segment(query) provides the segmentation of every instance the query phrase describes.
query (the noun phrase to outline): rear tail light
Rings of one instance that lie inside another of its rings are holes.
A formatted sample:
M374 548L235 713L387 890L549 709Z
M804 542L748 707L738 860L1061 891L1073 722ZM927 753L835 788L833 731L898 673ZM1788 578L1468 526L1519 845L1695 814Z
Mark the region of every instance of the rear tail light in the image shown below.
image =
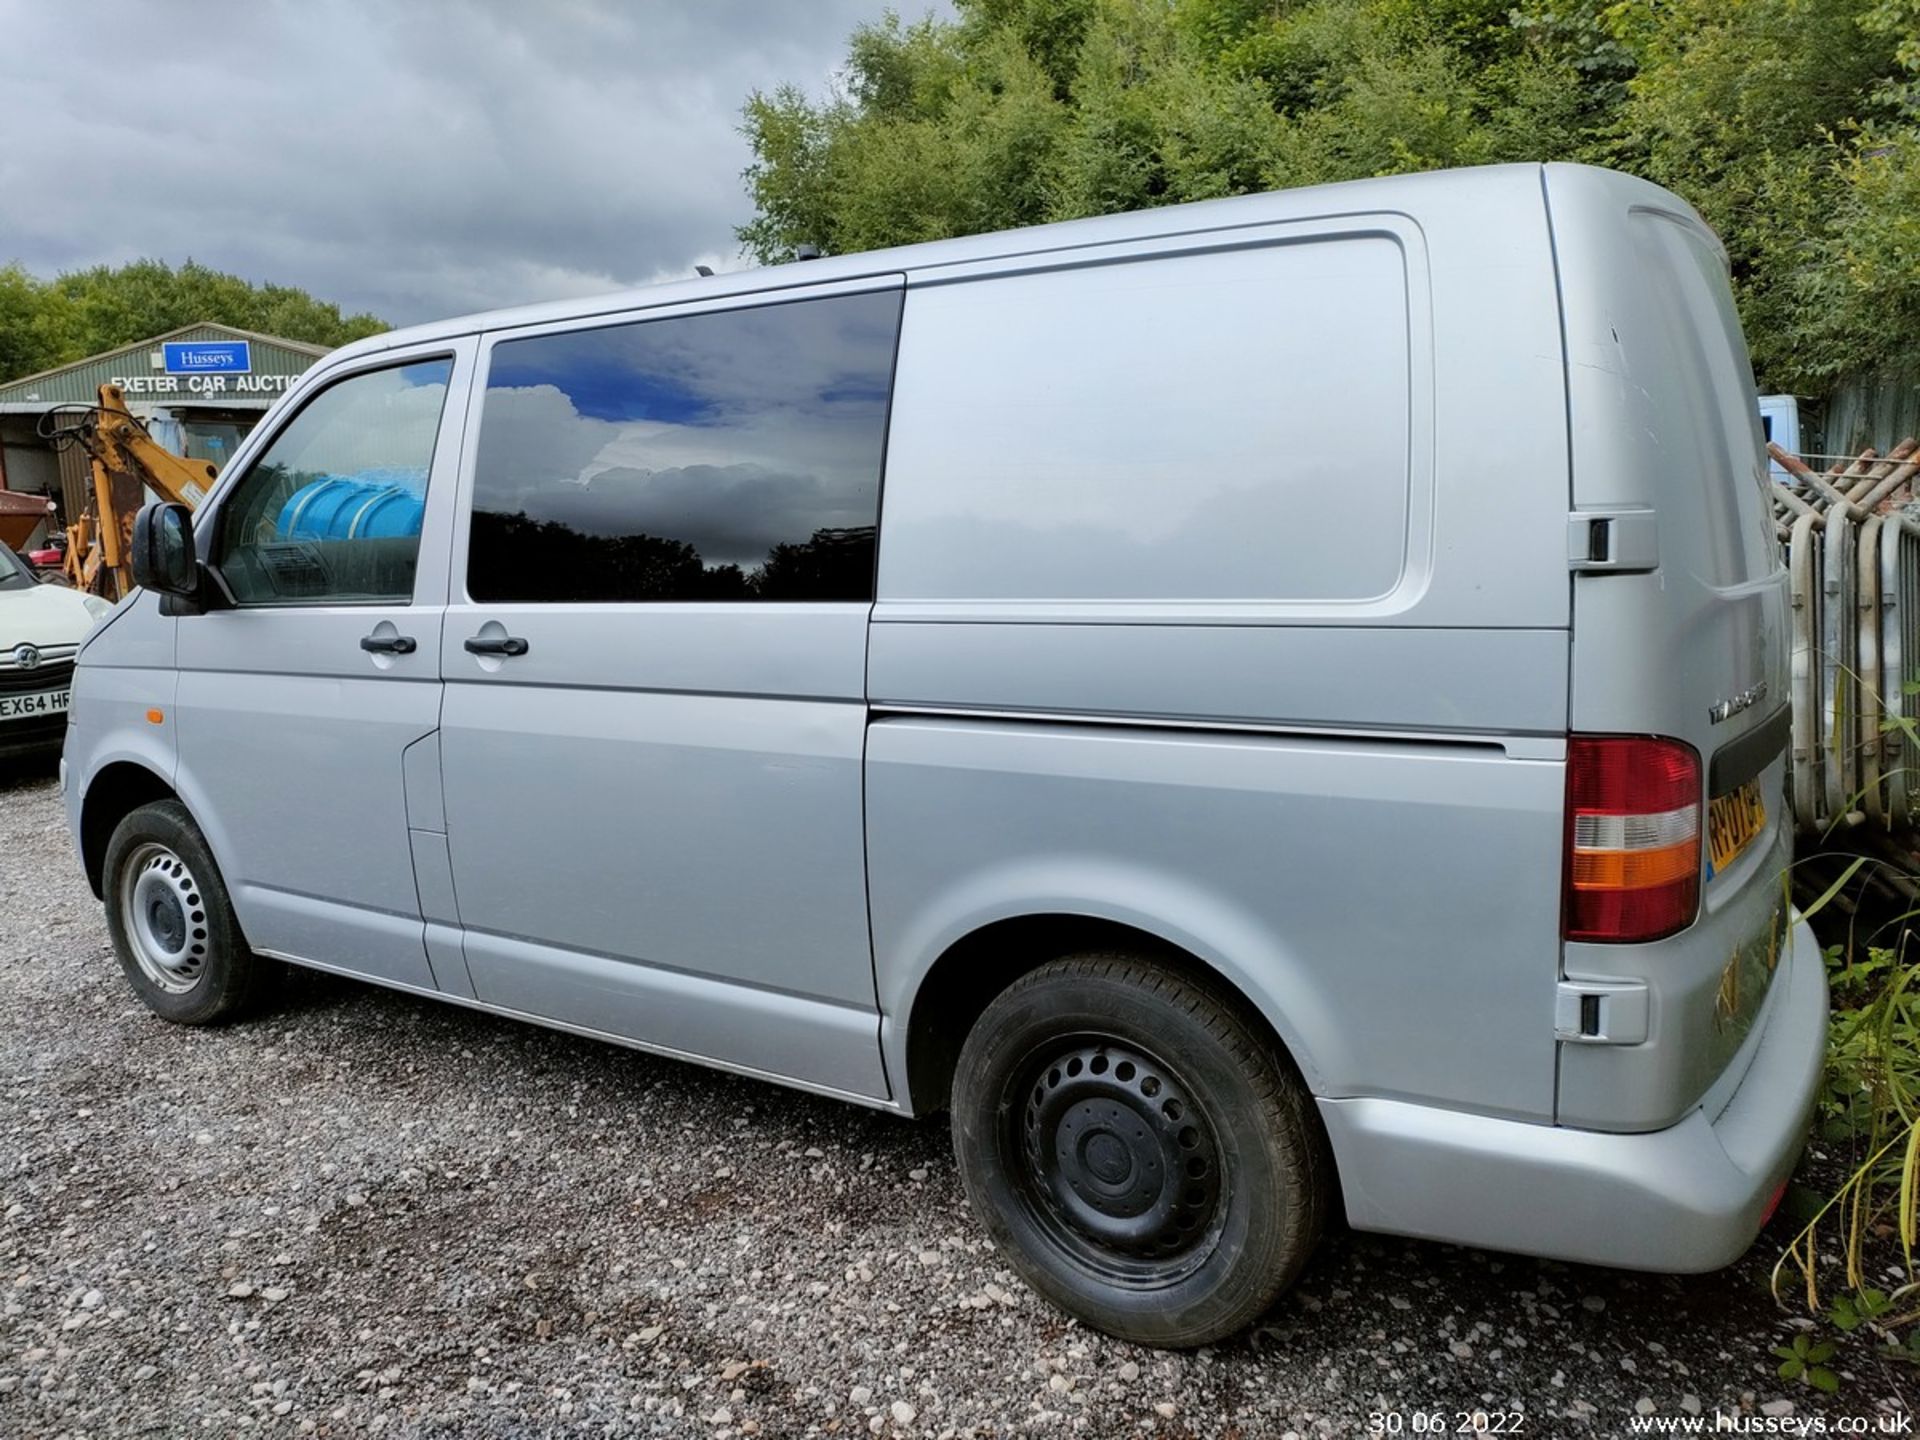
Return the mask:
M1692 922L1698 905L1701 867L1701 774L1698 754L1686 743L1653 737L1570 737L1567 773L1567 857L1563 929L1566 940L1641 943L1674 933Z

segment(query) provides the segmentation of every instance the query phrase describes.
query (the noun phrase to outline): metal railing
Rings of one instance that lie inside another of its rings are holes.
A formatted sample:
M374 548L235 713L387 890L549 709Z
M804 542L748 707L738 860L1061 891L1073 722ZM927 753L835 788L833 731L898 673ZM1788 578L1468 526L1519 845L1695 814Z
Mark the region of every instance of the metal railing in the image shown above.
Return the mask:
M1920 441L1908 439L1883 457L1870 450L1818 473L1797 456L1769 444L1769 453L1793 478L1772 486L1775 525L1785 547L1792 590L1793 638L1790 699L1793 725L1791 795L1797 826L1808 834L1826 834L1838 827L1868 823L1891 833L1920 827L1920 618L1920 498L1913 490L1920 468Z

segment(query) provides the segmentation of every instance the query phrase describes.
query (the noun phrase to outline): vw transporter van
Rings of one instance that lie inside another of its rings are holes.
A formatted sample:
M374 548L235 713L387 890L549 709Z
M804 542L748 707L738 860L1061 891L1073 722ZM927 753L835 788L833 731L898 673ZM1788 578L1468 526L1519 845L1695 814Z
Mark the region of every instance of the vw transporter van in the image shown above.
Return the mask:
M1827 998L1820 950L1786 905L1789 591L1770 522L1753 382L1716 237L1682 200L1600 169L1528 164L1301 189L748 271L405 329L350 344L314 366L260 424L197 513L154 506L138 524L140 590L80 653L62 777L78 849L131 985L159 1016L190 1025L229 1019L257 998L277 962L309 966L915 1116L947 1110L971 1208L1035 1289L1094 1326L1155 1345L1198 1345L1257 1318L1298 1271L1335 1207L1353 1227L1617 1266L1684 1272L1726 1265L1753 1241L1796 1159L1821 1060Z

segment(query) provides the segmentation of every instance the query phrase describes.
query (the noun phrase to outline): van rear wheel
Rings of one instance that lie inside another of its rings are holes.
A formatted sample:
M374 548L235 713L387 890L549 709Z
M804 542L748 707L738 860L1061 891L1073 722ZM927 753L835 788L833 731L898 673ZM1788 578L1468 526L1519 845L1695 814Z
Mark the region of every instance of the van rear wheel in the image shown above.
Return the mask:
M1055 960L1015 982L986 1008L962 1047L952 1104L953 1140L969 1202L1029 1285L1063 1309L1107 1333L1149 1345L1187 1348L1227 1337L1260 1317L1295 1277L1321 1234L1329 1182L1324 1143L1302 1085L1236 999L1163 964L1123 954L1085 954Z
M266 987L271 967L247 949L222 879L201 834L184 805L172 800L149 803L132 811L116 827L107 846L102 875L102 890L110 935L120 963L136 993L153 1013L178 1024L205 1025L229 1020L246 1011Z

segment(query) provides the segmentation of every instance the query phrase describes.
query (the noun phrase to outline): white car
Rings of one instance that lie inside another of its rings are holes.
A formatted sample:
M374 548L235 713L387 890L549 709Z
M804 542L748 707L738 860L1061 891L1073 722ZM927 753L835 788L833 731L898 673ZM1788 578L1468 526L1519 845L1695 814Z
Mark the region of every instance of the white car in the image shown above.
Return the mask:
M87 634L113 608L106 600L62 586L40 582L29 565L5 545L0 545L0 757L57 749L63 741L74 657Z

